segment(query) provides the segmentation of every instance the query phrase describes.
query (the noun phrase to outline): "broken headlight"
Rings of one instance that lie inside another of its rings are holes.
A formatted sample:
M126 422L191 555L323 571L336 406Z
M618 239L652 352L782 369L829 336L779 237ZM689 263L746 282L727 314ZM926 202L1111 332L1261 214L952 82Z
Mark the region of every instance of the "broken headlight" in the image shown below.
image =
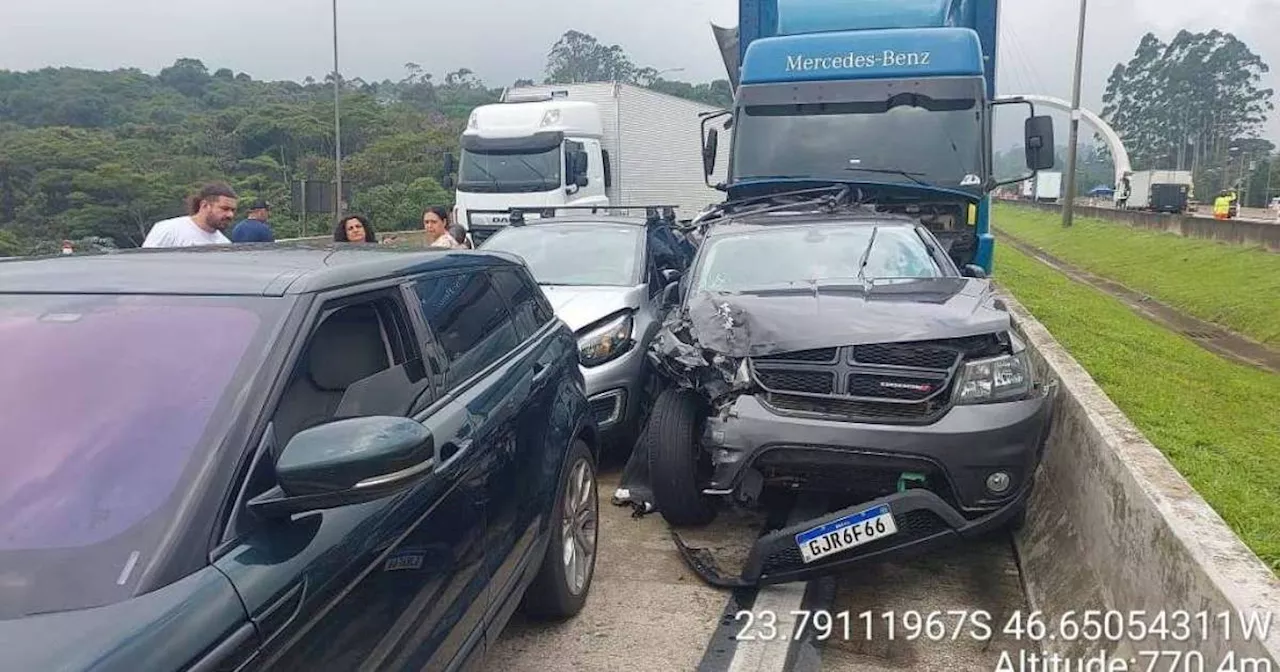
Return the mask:
M612 360L628 351L633 344L632 338L634 323L633 317L628 314L612 320L603 325L584 334L578 338L580 364L587 367L596 366Z
M966 362L961 370L956 389L956 404L976 404L1009 401L1023 398L1029 395L1033 388L1033 372L1027 351L1023 350L1019 353Z

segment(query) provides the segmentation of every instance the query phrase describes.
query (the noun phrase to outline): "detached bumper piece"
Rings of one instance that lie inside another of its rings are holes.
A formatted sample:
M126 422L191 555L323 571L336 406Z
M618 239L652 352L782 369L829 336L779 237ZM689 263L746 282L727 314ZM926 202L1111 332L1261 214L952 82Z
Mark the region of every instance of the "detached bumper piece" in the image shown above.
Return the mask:
M961 539L979 536L1004 524L1014 517L1027 500L1031 488L1024 488L1018 496L997 510L975 519L966 519L935 493L922 489L912 489L846 508L766 534L756 541L739 577L725 576L707 550L687 546L673 529L672 537L685 562L708 584L724 588L757 586L808 580L840 571L854 565L899 556L913 556Z

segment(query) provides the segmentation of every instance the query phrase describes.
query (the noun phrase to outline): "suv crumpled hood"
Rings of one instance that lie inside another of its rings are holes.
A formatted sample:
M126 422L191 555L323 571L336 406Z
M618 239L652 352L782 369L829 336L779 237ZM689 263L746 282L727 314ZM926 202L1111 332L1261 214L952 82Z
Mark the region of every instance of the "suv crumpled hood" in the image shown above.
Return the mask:
M730 357L743 357L838 346L965 337L1007 331L1011 326L1009 314L1001 307L989 280L962 278L936 278L862 288L854 287L803 288L756 294L728 294L698 293L685 304L689 331L701 348Z

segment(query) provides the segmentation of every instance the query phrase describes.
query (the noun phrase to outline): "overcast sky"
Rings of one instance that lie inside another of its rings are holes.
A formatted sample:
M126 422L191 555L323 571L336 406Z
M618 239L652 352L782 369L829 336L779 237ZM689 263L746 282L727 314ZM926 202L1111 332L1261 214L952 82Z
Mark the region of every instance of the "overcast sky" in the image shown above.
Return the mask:
M416 62L437 75L466 66L496 87L523 77L541 78L547 50L565 30L576 29L623 46L635 62L659 69L684 68L668 77L699 81L725 77L709 24L737 24L737 0L468 0L461 2L406 0L339 0L340 52L343 74L368 80L400 79L405 62ZM320 77L332 69L331 3L326 0L6 0L0 30L0 69L22 70L63 65L108 69L130 65L152 73L182 56L200 58L212 69L226 67L266 79ZM1107 76L1117 62L1127 61L1144 32L1153 31L1167 42L1181 28L1202 31L1217 28L1234 33L1273 67L1264 85L1280 90L1280 0L1090 0L1082 90L1084 105L1098 111ZM1070 98L1078 6L1075 0L1003 0L999 80L1001 94L1034 93ZM1265 135L1280 145L1280 113L1273 112ZM1066 139L1065 116L1057 136Z

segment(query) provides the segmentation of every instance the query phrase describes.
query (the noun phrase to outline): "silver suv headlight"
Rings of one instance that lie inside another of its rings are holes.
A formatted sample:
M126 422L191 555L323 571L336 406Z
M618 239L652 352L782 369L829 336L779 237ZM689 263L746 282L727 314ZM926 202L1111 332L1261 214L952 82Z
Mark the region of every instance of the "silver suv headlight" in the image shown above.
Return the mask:
M580 364L589 367L599 365L615 359L631 349L633 339L634 318L629 313L615 319L578 337Z
M956 404L974 404L991 403L1014 400L1028 396L1032 392L1034 385L1034 374L1027 350L1015 354L976 360L964 364L956 388Z

